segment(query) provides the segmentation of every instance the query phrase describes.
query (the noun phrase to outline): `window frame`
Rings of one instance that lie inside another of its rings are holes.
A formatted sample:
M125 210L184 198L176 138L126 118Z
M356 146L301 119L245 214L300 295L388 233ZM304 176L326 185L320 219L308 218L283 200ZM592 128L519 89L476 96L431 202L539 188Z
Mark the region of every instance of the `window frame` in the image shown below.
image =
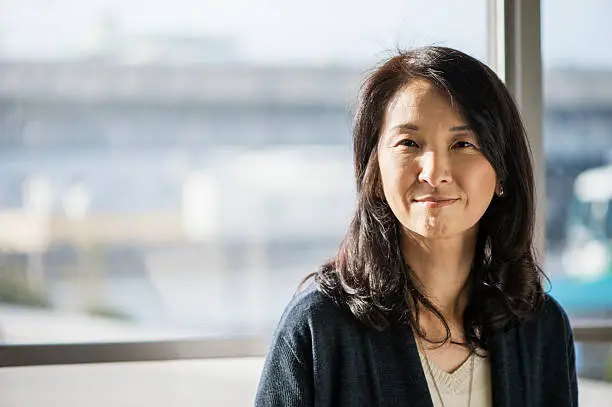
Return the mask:
M194 359L230 358L257 357L265 355L268 346L269 338L263 337L241 337L227 338L220 337L212 338L148 341L84 343L9 345L0 346L0 367L16 367L50 365L154 361L164 361Z

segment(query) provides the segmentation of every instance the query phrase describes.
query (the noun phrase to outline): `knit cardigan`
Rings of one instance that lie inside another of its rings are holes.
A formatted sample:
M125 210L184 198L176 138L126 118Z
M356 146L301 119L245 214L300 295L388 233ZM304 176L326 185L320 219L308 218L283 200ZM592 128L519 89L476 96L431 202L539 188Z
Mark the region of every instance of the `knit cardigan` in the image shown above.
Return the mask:
M382 331L366 328L349 312L337 306L312 285L296 294L285 309L275 333L263 369L255 401L255 407L367 407L380 406L433 407L432 401L412 331L407 325L395 324ZM578 394L572 333L566 313L552 297L546 296L543 306L534 318L504 332L500 332L492 337L489 352L491 365L492 405L496 407L554 407L577 406Z

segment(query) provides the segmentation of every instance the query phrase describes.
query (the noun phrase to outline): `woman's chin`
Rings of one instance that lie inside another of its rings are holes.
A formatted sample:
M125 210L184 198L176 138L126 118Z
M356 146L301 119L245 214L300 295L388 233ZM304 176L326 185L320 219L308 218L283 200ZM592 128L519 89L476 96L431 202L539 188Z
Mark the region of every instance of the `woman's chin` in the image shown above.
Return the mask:
M421 224L406 228L411 232L423 238L430 239L442 239L447 238L452 236L447 226L442 224L438 225Z
M468 237L475 235L477 232L477 224L467 228L460 227L460 225L450 225L447 223L440 222L435 224L429 223L425 223L413 224L408 227L404 226L404 230L410 234L425 239L445 239L454 238L459 236Z

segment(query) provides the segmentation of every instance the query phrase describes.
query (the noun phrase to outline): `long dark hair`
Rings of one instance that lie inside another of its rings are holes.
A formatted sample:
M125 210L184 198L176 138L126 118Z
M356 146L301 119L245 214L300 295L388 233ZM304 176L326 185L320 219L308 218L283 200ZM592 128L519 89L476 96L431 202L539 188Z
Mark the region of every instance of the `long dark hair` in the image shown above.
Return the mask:
M504 191L504 197L495 196L479 223L476 248L470 275L469 301L463 316L466 346L487 349L491 333L526 320L538 310L543 300L542 271L534 259L533 238L535 212L534 179L528 142L518 109L505 86L491 69L477 60L459 51L443 47L430 46L398 53L378 66L364 81L357 104L353 131L354 163L357 197L356 211L336 256L321 267L315 275L318 289L369 327L382 330L393 323L409 323L420 337L427 339L418 324L419 309L428 309L440 319L446 329L445 344L451 337L447 321L421 291L415 274L407 265L400 249L400 226L381 192L380 173L377 160L377 145L386 107L399 90L414 79L424 79L446 93L476 134L483 153L493 167Z

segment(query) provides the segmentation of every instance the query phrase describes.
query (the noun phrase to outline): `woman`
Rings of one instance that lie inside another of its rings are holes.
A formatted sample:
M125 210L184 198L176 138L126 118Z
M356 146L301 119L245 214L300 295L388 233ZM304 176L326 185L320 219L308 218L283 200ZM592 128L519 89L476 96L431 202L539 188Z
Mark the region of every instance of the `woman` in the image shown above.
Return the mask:
M543 292L541 270L535 261L533 247L534 211L534 181L527 138L517 109L505 86L488 67L471 57L450 48L427 47L396 55L382 64L365 80L357 107L353 138L358 209L337 255L320 269L313 282L293 297L280 322L264 367L256 399L255 406L479 406L577 406L577 388L572 334L567 316L557 302Z

